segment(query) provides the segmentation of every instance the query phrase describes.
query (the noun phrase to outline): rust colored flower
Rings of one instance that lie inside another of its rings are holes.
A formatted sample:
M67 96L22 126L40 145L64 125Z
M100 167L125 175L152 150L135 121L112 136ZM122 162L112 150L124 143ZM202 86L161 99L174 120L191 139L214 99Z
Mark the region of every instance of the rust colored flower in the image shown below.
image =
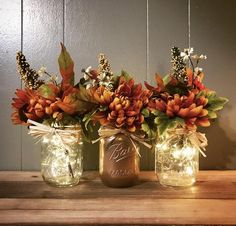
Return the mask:
M193 92L189 91L189 94L187 95L180 96L179 94L175 94L174 96L166 98L163 98L163 96L159 98L153 99L151 100L148 106L150 110L158 110L158 111L166 113L167 116L171 118L176 117L184 118L186 126L190 128L194 128L197 126L201 126L205 127L210 126L210 123L208 117L207 119L208 111L205 107L208 103L208 99L203 96L197 97L197 95Z
M103 86L101 86L94 92L94 96L93 96L96 102L97 101L100 105L105 106L109 106L109 105L112 101L114 97L114 93L112 91L108 90Z
M144 120L143 114L142 116L141 111L145 106L147 106L151 93L149 90L142 90L141 84L135 84L133 79L126 81L124 77L121 77L119 81L119 85L117 89L113 92L107 90L103 87L99 87L95 95L95 99L102 105L100 106L106 107L106 110L98 112L94 117L94 119L99 121L102 125L106 125L111 124L117 127L117 128L121 128L126 129L131 132L135 132L140 127Z
M55 104L56 98L55 100L49 99L44 98L39 95L37 91L29 89L21 90L17 89L16 94L17 98L13 98L12 108L13 106L14 111L11 118L13 123L16 124L24 124L28 121L26 120L29 119L37 121L41 121L51 115L55 112L59 110L59 107Z
M135 132L138 127L139 129L144 120L144 118L141 113L141 108L142 110L143 104L142 99L131 99L130 97L117 95L109 106L110 113L108 115L107 120L112 123L114 123L116 127L120 128L123 127L127 129L127 130L131 132Z

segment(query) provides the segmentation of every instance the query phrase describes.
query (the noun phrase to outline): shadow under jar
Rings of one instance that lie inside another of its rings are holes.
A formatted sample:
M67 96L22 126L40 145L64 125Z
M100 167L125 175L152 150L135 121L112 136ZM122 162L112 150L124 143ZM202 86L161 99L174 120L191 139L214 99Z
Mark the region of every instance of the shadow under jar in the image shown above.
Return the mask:
M72 125L70 126L58 127L54 127L56 130L56 132L43 136L41 143L42 148L41 151L41 173L43 178L45 182L53 186L62 187L70 187L78 184L83 171L83 164L82 149L83 145L82 138L81 129L79 125Z
M155 169L158 176L159 181L162 185L173 186L190 186L195 183L197 174L199 170L199 148L193 144L190 138L191 135L187 134L182 134L170 135L167 131L166 135L159 138L155 148Z
M138 145L128 136L122 133L120 133L113 136L108 137L100 139L100 156L99 171L102 182L106 185L110 187L129 187L134 185L138 183L139 171L139 164Z

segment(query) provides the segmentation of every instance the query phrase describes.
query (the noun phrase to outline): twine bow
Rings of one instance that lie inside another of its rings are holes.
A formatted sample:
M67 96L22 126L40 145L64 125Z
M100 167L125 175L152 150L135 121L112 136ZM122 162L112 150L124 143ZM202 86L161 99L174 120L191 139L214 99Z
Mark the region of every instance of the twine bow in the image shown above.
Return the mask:
M65 129L60 129L46 125L42 124L32 120L28 119L27 123L32 124L29 126L29 130L28 134L32 135L34 137L39 139L39 141L41 140L44 135L54 134L58 136L59 140L61 138L63 137L65 140L70 138L72 134L72 136L78 136L78 130L72 130L68 129L64 130ZM60 135L60 138L59 137Z
M176 129L175 129L168 131L169 137L167 139L169 140L173 138L174 136L179 135L186 135L190 141L198 150L202 155L204 157L206 157L206 154L203 152L206 150L205 148L208 144L207 138L206 138L205 134L198 132L195 130L191 130L183 128L178 128Z
M142 144L150 149L151 147L152 149L152 145L151 145L146 142L147 140L142 137L137 135L138 134L133 134L129 132L125 131L127 130L115 128L111 126L107 126L105 127L101 127L98 131L100 137L92 142L93 144L105 138L114 136L121 133L127 136L130 140L139 156L141 157L141 156L136 145L134 141L136 141Z
M72 138L77 137L78 137L78 130L72 130L68 129L64 130L56 128L39 123L32 120L28 119L27 123L32 124L29 126L29 130L28 134L39 140L36 143L40 142L45 135L55 135L58 139L65 150L65 153L68 157L70 151L71 153L72 151L72 150L70 146L66 143L69 143L73 141ZM68 162L68 167L71 175L74 179L74 176L72 168L70 162Z

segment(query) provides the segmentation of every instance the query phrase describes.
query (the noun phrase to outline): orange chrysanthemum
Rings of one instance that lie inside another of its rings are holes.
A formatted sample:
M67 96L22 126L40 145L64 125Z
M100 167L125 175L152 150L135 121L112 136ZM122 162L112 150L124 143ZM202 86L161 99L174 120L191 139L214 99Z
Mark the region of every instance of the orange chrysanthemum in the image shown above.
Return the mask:
M210 124L209 120L206 116L208 115L208 110L204 108L208 104L208 99L203 96L197 97L197 95L193 92L189 91L189 94L187 95L180 96L179 94L175 94L173 97L169 96L165 98L167 96L163 95L159 98L152 99L148 105L150 110L154 110L154 109L164 113L171 118L174 117L179 117L184 119L187 127L191 127L202 126L206 127L211 125Z
M15 111L13 112L12 117L12 122L15 124L24 124L28 121L26 120L29 119L37 121L42 121L39 119L41 119L47 115L51 115L56 111L58 110L58 107L53 100L50 100L42 97L38 95L38 92L30 89L21 90L17 89L16 94L17 98L13 98L13 101L12 106Z
M149 90L142 90L141 84L135 85L133 79L126 81L123 76L120 79L118 88L113 92L107 90L103 87L99 87L95 95L95 98L102 106L106 106L108 108L104 111L99 111L94 117L94 119L99 121L102 125L112 124L118 128L122 128L126 129L131 132L135 132L137 128L140 128L142 123L143 123L144 119L143 115L140 113L143 107L147 106L151 93Z

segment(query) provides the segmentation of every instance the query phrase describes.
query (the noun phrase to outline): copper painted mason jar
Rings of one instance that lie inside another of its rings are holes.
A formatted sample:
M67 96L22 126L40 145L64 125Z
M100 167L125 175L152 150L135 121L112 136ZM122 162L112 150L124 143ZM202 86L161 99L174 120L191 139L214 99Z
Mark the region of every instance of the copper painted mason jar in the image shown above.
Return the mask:
M122 133L120 133L109 137L103 138L100 141L100 156L99 171L101 179L106 186L113 187L129 187L137 184L139 175L139 163L138 146L133 139Z

